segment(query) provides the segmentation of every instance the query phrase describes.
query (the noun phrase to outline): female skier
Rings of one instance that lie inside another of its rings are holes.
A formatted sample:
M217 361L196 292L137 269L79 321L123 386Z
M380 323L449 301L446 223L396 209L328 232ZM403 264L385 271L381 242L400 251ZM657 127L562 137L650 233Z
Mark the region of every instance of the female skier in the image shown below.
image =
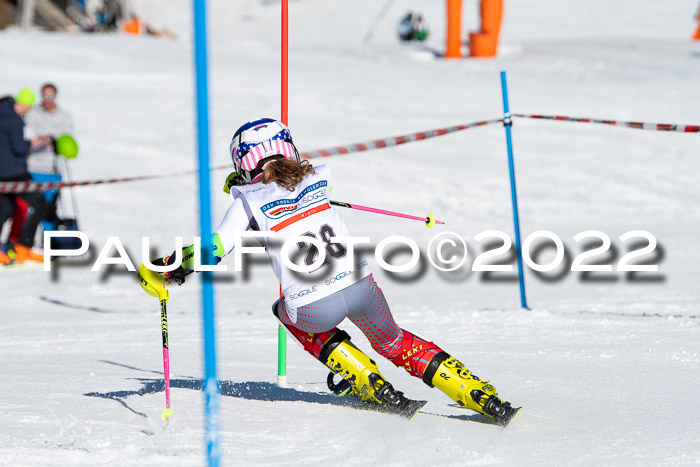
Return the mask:
M337 394L351 392L359 399L381 405L392 411L410 415L425 403L408 400L382 376L373 360L351 343L349 335L336 327L347 317L358 326L378 353L422 380L430 387L437 387L460 405L491 417L506 425L517 411L499 398L495 387L473 375L463 364L432 342L423 339L400 327L394 320L381 289L376 284L365 260L349 258L353 251L342 237L350 237L349 229L339 214L329 205L330 171L326 166L313 167L306 161L301 161L288 128L274 119L262 118L245 124L235 132L230 146L235 172L229 176L224 191L230 192L234 200L212 238L212 255L222 258L234 248L239 232L249 230L275 233L274 237L258 238L266 250L284 295L273 306L272 311L303 348L330 369L329 388ZM183 283L186 275L193 271L193 245L184 249L180 266L164 274L166 282ZM296 273L283 265L282 254L292 256L289 245L310 269L315 268L311 273ZM175 265L175 254L153 262L157 265ZM325 248L326 258L320 265L319 247ZM333 374L343 378L338 385L333 384Z

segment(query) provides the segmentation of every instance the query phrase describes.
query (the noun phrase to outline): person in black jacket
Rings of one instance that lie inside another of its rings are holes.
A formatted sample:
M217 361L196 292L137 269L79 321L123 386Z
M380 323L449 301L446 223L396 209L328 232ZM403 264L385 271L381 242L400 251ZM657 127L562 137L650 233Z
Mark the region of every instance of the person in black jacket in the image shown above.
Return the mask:
M22 117L31 107L31 103L24 99L18 102L10 96L0 98L0 182L13 181L31 181L32 177L27 170L27 158L32 148L47 142L38 135L29 141L25 140L25 124ZM29 260L43 260L43 256L33 251L32 248L37 227L44 214L46 207L45 199L42 192L31 193L0 194L0 228L13 213L17 198L23 199L30 207L29 214L22 227L20 234L19 241L15 246L15 260L20 263ZM0 263L8 260L0 256Z

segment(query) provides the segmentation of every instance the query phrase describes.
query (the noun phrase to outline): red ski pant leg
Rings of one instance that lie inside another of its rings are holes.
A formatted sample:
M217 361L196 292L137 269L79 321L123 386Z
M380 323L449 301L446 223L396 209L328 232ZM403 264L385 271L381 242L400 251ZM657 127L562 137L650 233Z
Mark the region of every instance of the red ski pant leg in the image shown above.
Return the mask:
M348 316L362 331L370 342L374 350L388 359L398 367L403 367L409 374L421 378L429 361L438 353L442 351L435 343L427 341L398 326L394 319L382 292L371 275L342 292L350 309Z
M20 234L23 226L28 216L29 205L21 198L15 198L16 207L12 215L12 226L9 234L8 241L12 243L19 243Z
M280 301L277 307L277 317L297 341L303 346L304 350L311 354L317 359L320 357L320 353L324 346L339 330L336 326L328 330L319 332L308 332L297 327L292 323L287 314L284 301Z

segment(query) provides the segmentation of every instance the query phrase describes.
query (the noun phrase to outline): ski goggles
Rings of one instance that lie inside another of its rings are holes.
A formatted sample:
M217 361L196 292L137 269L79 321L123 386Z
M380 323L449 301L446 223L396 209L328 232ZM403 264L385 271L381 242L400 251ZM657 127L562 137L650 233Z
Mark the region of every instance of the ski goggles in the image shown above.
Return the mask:
M232 155L233 160L237 161L239 169L251 172L256 169L257 165L261 160L274 155L281 155L286 158L296 158L296 151L288 131L283 130L269 140L260 142L246 143L241 143L234 148Z

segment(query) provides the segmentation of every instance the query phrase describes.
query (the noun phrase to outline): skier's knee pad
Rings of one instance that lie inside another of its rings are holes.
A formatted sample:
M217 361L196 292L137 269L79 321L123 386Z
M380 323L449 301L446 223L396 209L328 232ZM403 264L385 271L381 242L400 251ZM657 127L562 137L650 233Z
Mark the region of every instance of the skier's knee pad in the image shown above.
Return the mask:
M283 302L284 298L282 297L280 297L273 303L272 308L272 312L274 316L278 319L280 319L279 317L278 306Z
M337 328L333 328L327 331L319 333L312 333L303 331L297 328L293 324L289 324L282 320L279 315L279 305L284 303L283 298L279 298L272 306L272 312L278 320L304 349L304 350L320 360L325 364L325 360L321 360L319 356L323 349L333 338L337 334L341 333L346 336L348 335Z
M442 350L433 342L428 342L417 336L403 329L403 334L400 344L400 352L393 357L389 357L390 361L398 367L402 367L413 376L423 377L427 362Z

